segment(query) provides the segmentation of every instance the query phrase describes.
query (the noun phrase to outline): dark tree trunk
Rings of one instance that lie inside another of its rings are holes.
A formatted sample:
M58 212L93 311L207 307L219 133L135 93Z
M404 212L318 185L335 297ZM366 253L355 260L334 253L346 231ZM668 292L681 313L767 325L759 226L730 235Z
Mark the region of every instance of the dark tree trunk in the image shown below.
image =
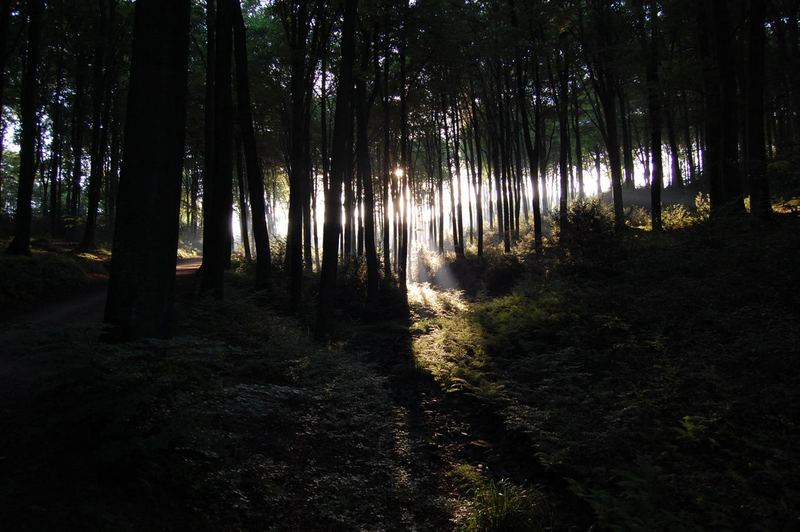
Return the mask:
M770 218L772 209L770 199L766 168L764 121L765 38L765 0L749 0L749 44L747 62L747 139L747 172L751 198L751 213L758 218L766 220Z
M559 64L559 72L557 78L551 81L555 89L558 117L560 138L559 149L559 173L560 179L559 224L560 229L563 235L568 222L568 189L569 185L568 162L568 155L570 150L569 141L569 131L570 127L568 114L569 104L569 89L566 59L560 59Z
M662 127L661 118L662 109L661 100L661 91L658 70L658 19L656 1L650 1L650 35L646 43L647 57L646 77L647 81L648 113L653 170L651 177L651 223L654 231L662 230L661 203L661 193L663 186L663 171L661 131Z
M523 76L523 71L520 54L518 53L516 59L517 97L521 115L523 138L529 163L530 175L532 191L532 205L534 225L534 235L535 249L538 255L542 252L542 221L539 191L538 165L539 163L539 146L538 142L534 143L531 138L527 106L527 98L525 92L525 84Z
M289 291L292 308L297 309L301 299L303 263L302 233L303 204L307 189L306 185L308 176L305 144L307 142L305 125L306 117L306 94L309 89L306 77L308 40L310 21L307 0L299 0L290 20L292 30L289 36L291 50L290 69L291 117L290 127L291 133L290 152L289 200L286 259L286 268L289 273L290 281Z
M204 222L206 229L200 291L205 293L210 292L220 299L223 295L223 275L230 258L231 239L233 151L232 59L233 47L233 8L231 0L218 0L216 16L216 39L214 105L214 149L212 174L210 178L211 184L211 192Z
M85 119L83 108L84 92L83 60L80 54L76 54L75 75L75 90L72 109L72 130L71 143L73 164L72 169L72 178L70 183L68 213L73 219L72 223L74 224L80 208L82 168L84 123Z
M402 211L397 213L401 218L398 278L402 288L406 288L407 278L408 250L409 236L410 202L406 195L406 190L411 191L410 180L412 173L412 169L409 164L409 137L407 99L406 58L409 0L403 0L402 7L402 23L399 54L400 68L400 167L402 171L400 178L401 187L398 194L407 205Z
M59 45L58 52L56 80L56 92L52 107L52 131L50 173L50 194L49 223L51 236L55 237L60 234L61 208L59 175L61 164L61 137L63 125L62 120L62 97L64 84L63 73L63 58L64 52L63 47Z
M95 45L93 61L92 104L92 115L90 175L89 176L87 217L82 240L79 248L83 250L92 250L96 248L95 237L96 233L98 210L100 199L107 134L107 113L104 112L108 98L106 86L110 81L107 76L108 65L110 56L107 52L107 46L110 14L109 7L113 10L113 5L104 0L99 0L95 32Z
M358 176L363 189L364 205L364 244L367 266L367 300L370 305L374 305L377 301L379 279L377 249L376 251L374 220L375 220L373 182L369 150L368 124L372 100L366 95L366 82L364 77L370 58L370 47L369 36L365 31L362 35L361 74L356 79L357 144Z
M180 190L184 151L190 9L190 0L175 0L167 4L159 0L138 0L135 9L134 35L129 94L117 223L115 229L105 321L115 327L117 334L123 337L148 336L166 336L169 332L176 263L180 206Z
M27 5L28 22L26 55L23 72L20 117L22 132L20 147L20 169L13 241L9 245L8 252L14 254L29 254L32 216L32 194L36 168L36 142L38 94L39 90L38 78L40 33L44 7L42 0L28 0Z
M689 182L693 184L696 180L696 168L693 150L693 144L691 136L691 118L689 112L688 101L685 89L682 93L683 112L685 121L685 127L683 128L686 157L689 169Z
M457 101L454 97L451 102L451 118L453 125L453 154L456 176L456 221L458 244L455 250L456 254L463 257L465 246L464 241L463 218L462 188L461 183L461 167L459 153L459 133L460 129L457 108Z
M239 212L240 229L245 258L248 262L252 260L251 250L250 246L247 219L247 204L245 190L244 170L242 158L242 145L240 136L237 136L235 143L235 159Z
M237 106L245 160L251 219L256 255L256 288L265 288L269 286L271 263L271 256L266 218L265 196L263 175L256 148L255 134L252 113L246 43L246 30L239 0L233 0L234 54L236 65Z
M581 110L579 100L579 89L577 79L578 73L576 73L572 91L573 97L573 108L574 112L573 121L573 127L575 143L575 159L574 163L576 168L578 187L578 197L581 199L585 198L585 190L582 146L581 139L581 124L580 126Z
M342 34L340 71L336 93L336 105L332 146L332 155L330 185L326 194L325 220L323 234L323 254L318 305L317 324L316 334L323 335L328 334L334 309L338 263L338 246L341 223L341 199L343 178L350 158L347 148L351 129L353 78L355 21L357 16L357 0L345 0Z
M0 110L2 110L5 102L6 68L11 53L6 49L10 47L9 30L10 23L11 5L11 1L3 1L0 7ZM3 174L2 165L4 150L5 124L0 111L0 212L4 211L3 190Z
M678 189L683 189L683 178L681 170L678 147L673 115L673 110L671 105L667 105L666 119L667 133L667 140L670 148L671 158L671 175L672 173L671 185Z
M212 201L214 180L214 162L215 146L214 142L215 126L216 38L216 0L206 0L206 24L207 32L206 67L204 105L204 161L202 203L203 249L203 265L206 261L206 252L211 253L208 247L210 226L205 222L211 217L210 210Z
M475 145L475 150L477 173L475 180L474 188L476 192L476 213L477 235L477 251L478 257L483 257L484 226L483 211L483 162L478 119L477 105L474 91L471 90L471 119Z
M620 108L619 116L621 121L622 139L623 162L625 178L624 185L626 189L633 189L635 185L634 178L634 171L631 136L629 121L629 115L627 101L624 94L620 88L617 92Z

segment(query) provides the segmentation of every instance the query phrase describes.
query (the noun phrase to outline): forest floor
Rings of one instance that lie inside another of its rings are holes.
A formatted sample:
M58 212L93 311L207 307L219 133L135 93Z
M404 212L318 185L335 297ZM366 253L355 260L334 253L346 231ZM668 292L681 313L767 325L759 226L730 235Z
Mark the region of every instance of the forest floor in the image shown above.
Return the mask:
M306 317L287 318L279 285L273 294L252 292L250 269L243 265L228 275L225 303L196 297L193 275L179 276L176 297L176 335L171 339L112 344L100 341L102 329L91 314L79 320L40 320L48 311L3 323L3 334L17 334L0 367L0 520L9 530L445 530L503 524L513 530L588 530L594 523L608 529L669 530L691 529L778 530L795 528L800 518L798 322L800 222L788 214L766 229L740 224L701 224L660 235L638 230L573 242L537 258L524 247L511 257L489 248L485 261L421 259L418 275L428 282L410 284L407 298L390 291L379 312L362 309L352 293L344 292L335 341L313 342Z

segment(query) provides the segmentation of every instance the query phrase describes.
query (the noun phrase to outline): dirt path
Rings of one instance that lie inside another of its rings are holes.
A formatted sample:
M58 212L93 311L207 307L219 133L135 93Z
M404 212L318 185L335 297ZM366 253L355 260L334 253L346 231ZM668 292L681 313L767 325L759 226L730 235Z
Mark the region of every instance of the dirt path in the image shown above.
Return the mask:
M98 323L102 318L106 297L107 279L93 281L85 291L62 300L53 302L26 312L3 323L0 334L0 342L8 342L11 336L16 336L29 330L34 326L81 324ZM202 258L179 259L176 269L176 276L184 277L195 273L201 264Z

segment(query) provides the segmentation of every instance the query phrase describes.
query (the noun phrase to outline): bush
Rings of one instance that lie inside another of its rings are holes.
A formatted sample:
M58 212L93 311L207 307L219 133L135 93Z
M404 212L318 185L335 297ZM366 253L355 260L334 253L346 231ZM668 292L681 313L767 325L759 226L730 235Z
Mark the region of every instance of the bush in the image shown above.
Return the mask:
M664 229L669 230L684 229L696 223L698 218L690 212L681 204L665 206L662 211L662 225Z
M567 226L563 232L557 223L559 215L556 211L553 215L553 234L561 244L569 248L574 252L582 252L592 255L608 247L614 233L614 217L610 206L597 199L578 200L569 205L567 216Z
M625 208L625 218L629 226L637 228L650 227L650 212L643 207L634 205Z
M704 221L709 219L711 210L710 201L710 196L702 192L698 192L695 198L694 202L696 214L698 221Z
M502 480L496 483L492 481L487 482L476 489L473 504L472 513L462 528L469 531L537 531L544 530L543 522L545 514L540 494L515 485L507 480Z

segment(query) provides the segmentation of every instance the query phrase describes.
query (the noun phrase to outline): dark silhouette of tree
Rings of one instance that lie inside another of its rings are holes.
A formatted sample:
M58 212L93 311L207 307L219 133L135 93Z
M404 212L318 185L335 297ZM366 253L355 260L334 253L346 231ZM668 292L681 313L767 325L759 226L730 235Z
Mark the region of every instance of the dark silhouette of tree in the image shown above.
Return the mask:
M139 0L135 7L134 38L122 168L119 187L118 218L115 230L105 319L121 337L168 335L169 331L177 251L181 173L183 168L186 103L190 0L176 0L166 5L158 0Z
M22 136L20 147L20 168L14 233L14 237L9 246L8 252L14 254L30 254L30 248L32 213L31 203L35 174L37 116L39 81L40 34L44 8L43 0L27 0L27 33L26 56L24 64L21 104L21 114Z

